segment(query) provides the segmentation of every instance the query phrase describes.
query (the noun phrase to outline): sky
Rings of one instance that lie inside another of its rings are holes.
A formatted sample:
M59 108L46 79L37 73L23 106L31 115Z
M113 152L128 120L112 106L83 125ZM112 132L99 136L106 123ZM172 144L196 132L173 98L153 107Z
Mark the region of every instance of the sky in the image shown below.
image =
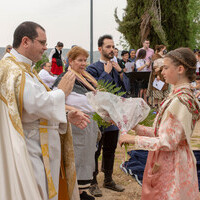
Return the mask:
M24 21L33 21L43 26L46 31L48 48L53 48L59 40L64 43L64 48L71 48L72 45L76 44L90 51L90 0L2 0L0 8L0 30L1 34L0 41L0 47L4 47L9 44L12 44L14 31L17 26ZM121 34L117 31L118 24L115 22L114 15L114 11L117 6L118 10L118 16L121 20L127 3L127 0L93 0L93 48L94 52L98 49L97 45L97 41L100 36L106 34L112 34L116 47L119 42L119 38Z

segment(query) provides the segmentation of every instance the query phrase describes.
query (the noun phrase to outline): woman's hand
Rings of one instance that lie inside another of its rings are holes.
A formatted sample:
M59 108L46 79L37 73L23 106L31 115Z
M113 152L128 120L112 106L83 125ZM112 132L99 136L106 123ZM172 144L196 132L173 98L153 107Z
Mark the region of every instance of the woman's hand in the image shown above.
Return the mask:
M147 67L148 69L150 66L151 62L149 61L148 60L145 64Z
M69 122L81 129L82 129L86 128L88 123L90 123L89 117L90 119L90 117L81 111L76 110L72 110L68 112L68 118Z
M155 72L159 72L160 70L160 68L158 66L156 69L155 67Z
M195 97L198 98L200 96L200 92L196 94Z
M123 134L125 135L120 135L119 142L120 146L121 146L126 143L131 144L135 144L135 136L134 136L127 134Z
M156 78L158 82L159 80L160 82L160 76L158 74Z
M200 89L200 84L197 84L196 87L196 89Z
M116 126L116 123L112 120L110 120L109 123L111 123L111 124Z
M139 125L138 124L133 127L132 126L131 130L137 131L136 130Z

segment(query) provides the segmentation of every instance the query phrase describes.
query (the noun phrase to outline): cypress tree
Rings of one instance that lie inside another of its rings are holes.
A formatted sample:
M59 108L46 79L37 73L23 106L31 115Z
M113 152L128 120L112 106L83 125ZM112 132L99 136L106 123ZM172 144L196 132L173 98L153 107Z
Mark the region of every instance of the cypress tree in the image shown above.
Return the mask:
M189 12L188 17L190 24L190 34L189 41L191 49L192 48L200 48L200 0L190 0L188 6Z
M200 0L148 0L150 1L142 0L127 0L127 7L124 9L125 13L121 22L117 15L117 8L115 11L115 19L118 24L118 31L122 33L125 39L129 44L131 48L135 48L138 49L142 44L142 40L147 38L151 41L151 46L154 48L156 44L164 44L168 46L168 49L174 49L183 46L193 47L194 44L199 33L198 21L199 5ZM193 21L195 18L198 22Z

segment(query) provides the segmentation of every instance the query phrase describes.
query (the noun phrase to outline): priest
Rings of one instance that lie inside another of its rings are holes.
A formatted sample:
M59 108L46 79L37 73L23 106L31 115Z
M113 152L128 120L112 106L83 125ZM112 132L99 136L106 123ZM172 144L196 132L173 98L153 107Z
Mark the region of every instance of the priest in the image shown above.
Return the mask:
M58 86L58 90L52 91L41 81L34 69L34 64L42 58L42 55L46 49L46 34L44 28L38 24L33 22L24 22L15 29L14 35L13 48L10 53L7 53L4 59L0 61L0 117L0 169L1 173L0 180L0 199L15 199L19 200L30 199L45 200L50 199L54 200L58 198L58 188L60 168L60 142L59 133L65 133L66 127L65 97L70 93L74 85L75 77L71 72L67 73L62 79ZM89 121L88 116L80 112L68 112L68 120L80 128L85 128Z

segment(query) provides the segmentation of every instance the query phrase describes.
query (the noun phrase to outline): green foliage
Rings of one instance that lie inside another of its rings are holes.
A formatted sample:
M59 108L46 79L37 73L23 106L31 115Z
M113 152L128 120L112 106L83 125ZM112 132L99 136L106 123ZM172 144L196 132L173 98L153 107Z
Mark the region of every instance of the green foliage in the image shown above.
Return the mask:
M188 5L189 0L177 1L171 1L169 4L169 1L165 0L161 0L162 20L162 25L164 30L167 35L167 39L169 44L169 48L167 49L174 49L183 46L189 46L189 36L190 26L189 21L187 17L188 13L187 5Z
M188 4L188 8L189 12L188 15L188 19L190 23L190 33L189 41L190 47L194 49L195 48L200 48L200 0L190 0Z
M139 124L144 125L150 127L152 127L154 120L156 116L153 112L156 110L152 109L149 113L149 114L146 119L139 123Z
M97 122L98 126L98 127L107 128L112 124L108 122L107 122L100 117L97 113L94 113L93 118L93 120Z
M127 93L125 92L119 92L121 88L122 87L116 87L116 84L112 84L112 82L108 83L108 81L105 82L104 80L99 80L98 83L97 90L104 92L108 92L114 94L118 96L122 96ZM112 125L111 123L107 122L100 117L96 112L93 116L93 120L96 121L99 127L106 128L110 126L111 125Z
M40 68L41 64L42 64L46 62L49 62L49 60L46 54L45 53L42 55L42 59L36 63L35 68L35 69L38 73L41 69L41 66Z
M118 23L118 31L123 34L125 42L126 40L131 48L139 49L142 46L141 41L141 23L143 22L144 16L149 17L146 23L146 30L149 31L144 32L147 36L151 43L151 47L154 48L156 44L169 44L168 48L169 50L177 48L183 46L194 48L198 48L200 41L200 28L199 24L200 20L200 0L185 0L179 1L159 0L156 2L160 2L160 7L161 19L161 24L158 18L152 7L153 0L145 1L147 0L127 0L127 6L124 10L124 15L122 20L119 20L116 8L114 14L116 22Z
M97 90L104 92L108 92L114 94L118 96L123 96L123 95L127 93L125 92L119 92L121 89L121 87L116 87L116 84L112 84L112 82L108 83L108 81L105 82L104 80L99 80L98 83Z
M128 43L123 35L121 37L120 35L119 42L116 46L122 46L123 50L125 50L129 51L130 47L129 43Z

